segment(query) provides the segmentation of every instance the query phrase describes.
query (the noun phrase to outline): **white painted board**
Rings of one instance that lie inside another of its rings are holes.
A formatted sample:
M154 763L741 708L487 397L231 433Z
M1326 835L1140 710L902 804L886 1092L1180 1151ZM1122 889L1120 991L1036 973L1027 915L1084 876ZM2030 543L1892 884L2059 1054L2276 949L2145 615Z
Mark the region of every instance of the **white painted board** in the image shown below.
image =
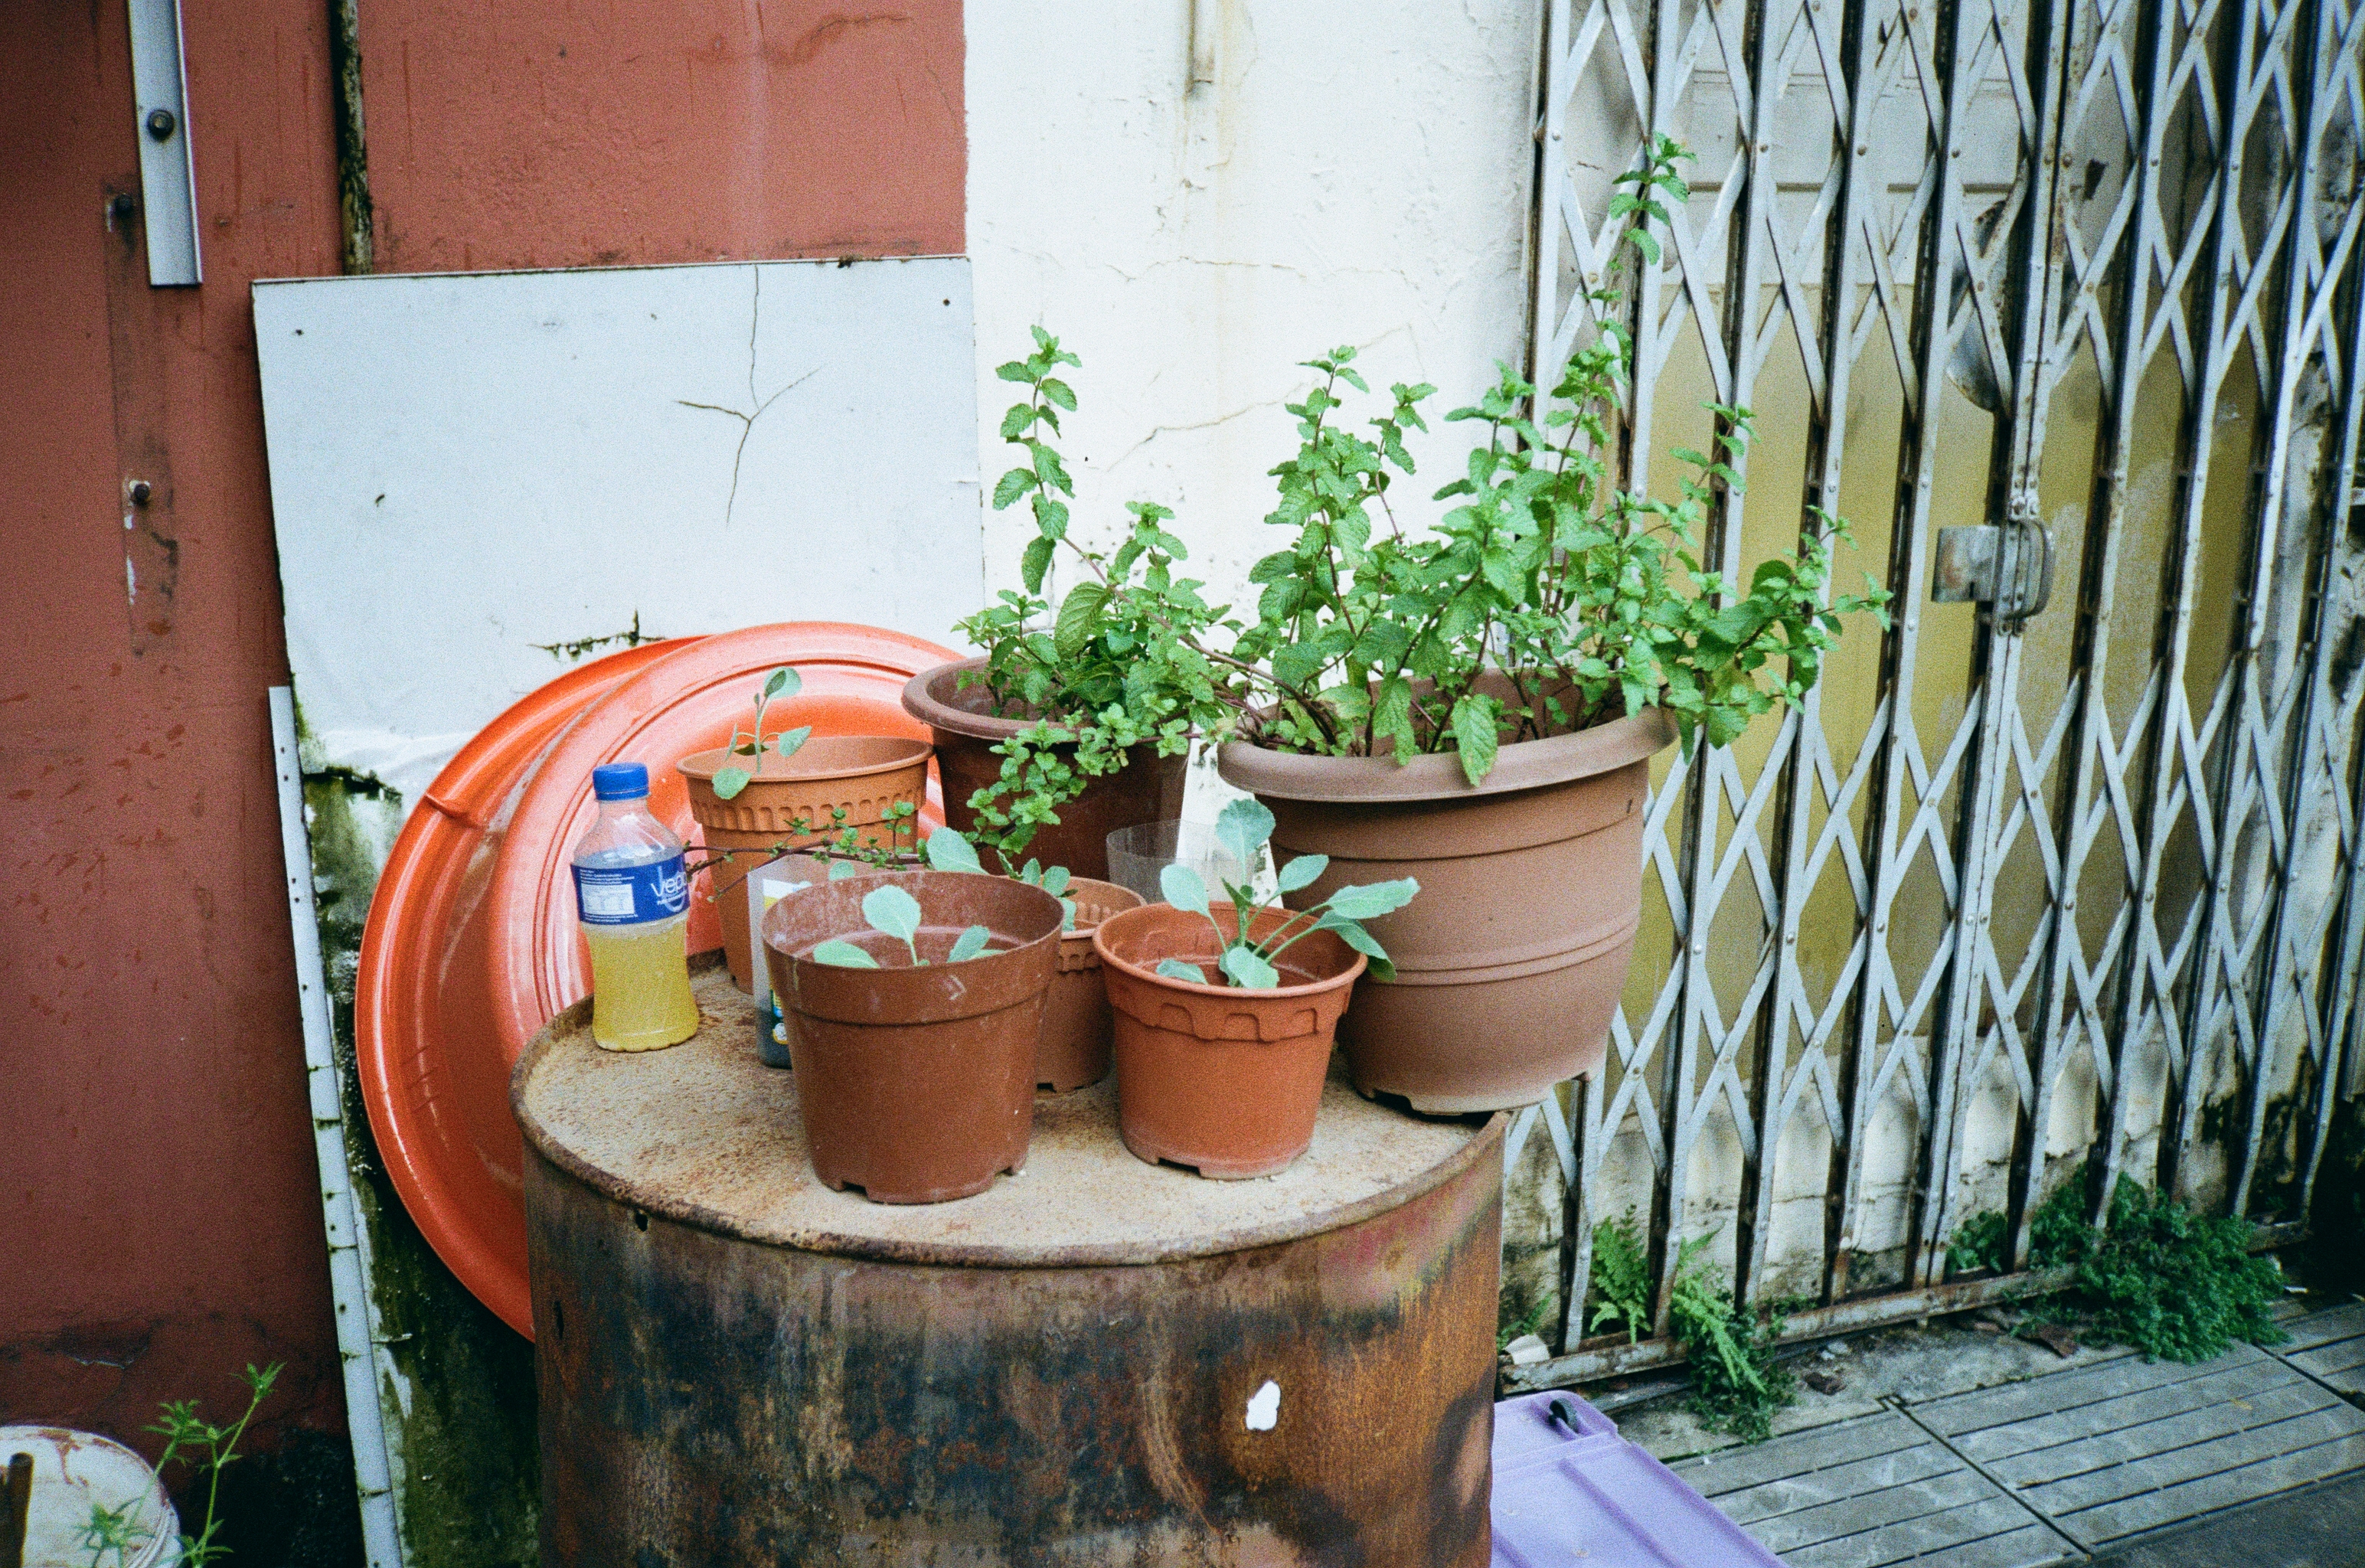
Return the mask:
M622 633L666 637L798 619L856 621L941 640L983 600L971 297L965 258L925 258L473 274L417 274L259 282L252 292L290 664L315 766L331 762L375 775L413 801L456 748L504 708L587 655L622 646Z

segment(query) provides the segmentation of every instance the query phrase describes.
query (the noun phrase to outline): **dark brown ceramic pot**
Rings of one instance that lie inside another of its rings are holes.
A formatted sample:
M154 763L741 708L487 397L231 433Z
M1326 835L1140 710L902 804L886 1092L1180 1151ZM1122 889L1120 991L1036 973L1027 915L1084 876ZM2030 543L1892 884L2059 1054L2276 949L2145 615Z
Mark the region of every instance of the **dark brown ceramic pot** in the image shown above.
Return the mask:
M1093 781L1077 799L1058 808L1059 823L1039 827L1024 852L1047 866L1065 866L1074 876L1104 879L1107 874L1105 839L1112 831L1139 823L1180 818L1187 767L1186 756L1159 757L1153 746L1138 746L1130 751L1126 766L1116 774ZM982 685L958 686L961 673L983 670L982 657L938 666L913 678L902 691L903 709L934 731L947 822L966 834L975 828L976 815L968 803L976 791L998 781L1003 759L991 749L1028 729L1033 721L992 715L990 697Z
M705 851L736 851L730 861L717 861L707 871L707 895L716 901L730 975L741 990L752 990L752 949L745 878L780 847L801 847L822 842L841 831L832 813L841 808L862 838L885 842L886 812L901 801L918 809L925 802L930 746L922 741L898 737L812 736L788 759L766 753L761 769L734 798L723 801L712 790L713 774L735 760L723 748L690 755L676 764L688 785L690 806ZM912 848L919 840L916 816L902 831L899 847Z
M948 1201L984 1191L999 1172L1023 1167L1032 1126L1037 1045L1064 913L1057 897L1021 882L966 873L914 872L853 876L790 894L771 907L762 932L772 984L784 1002L801 1117L815 1172L835 1191L856 1185L876 1203L913 1204ZM919 902L924 923L915 941L925 966L913 967L902 941L871 931L860 907L865 894L892 881ZM880 963L876 970L817 964L808 955L817 944L835 936L855 942ZM961 932L978 924L993 933L987 955L955 964L945 960Z
M1074 928L1061 935L1056 976L1048 991L1037 1058L1037 1089L1064 1092L1095 1084L1107 1074L1111 1062L1112 1014L1092 937L1099 922L1126 909L1139 907L1144 901L1130 890L1099 879L1074 878L1064 891L1075 905Z
M1160 903L1121 912L1102 922L1093 935L1113 1011L1121 1137L1138 1158L1194 1167L1204 1176L1230 1179L1268 1175L1284 1169L1309 1147L1339 1020L1366 961L1329 933L1317 933L1292 945L1275 962L1284 984L1261 991L1167 979L1154 972L1160 959L1178 958L1213 973L1219 947L1207 919ZM1275 908L1254 915L1250 930L1260 941L1289 916Z
M1424 755L1400 766L1391 757L1322 757L1228 743L1218 753L1221 777L1263 801L1277 819L1272 845L1277 864L1307 853L1329 857L1325 874L1286 902L1306 908L1342 886L1417 877L1421 892L1399 912L1366 923L1395 964L1394 982L1362 981L1341 1036L1359 1090L1401 1095L1422 1113L1454 1114L1517 1107L1541 1100L1557 1082L1598 1070L1639 926L1642 836L1650 757L1676 738L1673 721L1657 709L1575 734L1503 745L1490 776L1473 788L1452 754Z

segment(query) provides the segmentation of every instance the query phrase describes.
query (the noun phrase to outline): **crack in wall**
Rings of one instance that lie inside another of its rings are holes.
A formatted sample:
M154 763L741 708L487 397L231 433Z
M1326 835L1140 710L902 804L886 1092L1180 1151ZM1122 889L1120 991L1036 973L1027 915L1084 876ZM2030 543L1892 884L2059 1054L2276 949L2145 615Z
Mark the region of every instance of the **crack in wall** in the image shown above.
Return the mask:
M731 484L726 504L724 525L728 529L735 513L735 498L740 481L745 449L757 421L781 398L819 373L819 364L781 386L768 398L760 398L756 386L758 334L760 327L761 266L751 267L754 283L748 345L747 386L752 413L728 407L677 398L680 406L724 414L742 421L742 431L734 452Z

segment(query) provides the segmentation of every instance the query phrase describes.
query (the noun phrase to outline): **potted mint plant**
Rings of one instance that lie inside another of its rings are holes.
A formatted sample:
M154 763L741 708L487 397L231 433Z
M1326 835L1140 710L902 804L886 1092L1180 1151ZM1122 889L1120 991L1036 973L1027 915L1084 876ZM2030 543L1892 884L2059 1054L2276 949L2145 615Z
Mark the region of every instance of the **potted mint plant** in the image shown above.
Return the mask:
M982 1192L1000 1172L1023 1168L1032 1126L1036 1047L1065 913L1057 896L1015 879L922 871L860 874L818 883L780 898L765 916L763 935L771 983L782 1001L802 1126L815 1174L835 1191L857 1186L870 1201L895 1204L939 1203Z
M756 866L790 849L824 845L843 854L891 852L915 846L917 811L925 795L930 746L924 741L891 736L813 736L810 724L766 731L767 712L799 695L802 680L793 667L772 670L755 692L750 727L734 727L725 745L690 755L678 761L706 853L707 896L716 901L729 971L742 990L752 989L752 945L745 878Z
M1398 384L1366 437L1342 420L1342 389L1368 390L1348 347L1309 363L1320 378L1296 414L1299 450L1275 469L1281 503L1267 521L1292 532L1292 543L1255 565L1259 613L1231 651L1259 700L1217 755L1220 774L1275 812L1275 854L1327 857L1325 870L1290 895L1309 907L1346 882L1418 875L1429 896L1373 925L1397 960L1392 980L1366 976L1342 1034L1359 1088L1399 1094L1422 1112L1465 1113L1529 1104L1599 1063L1640 924L1641 864L1650 757L1670 744L1719 745L1810 691L1847 614L1869 610L1886 625L1886 593L1830 597L1832 546L1846 525L1821 510L1804 517L1793 552L1761 563L1743 585L1701 567L1694 542L1741 479L1735 466L1751 433L1748 410L1717 405L1717 453L1676 452L1689 470L1673 501L1610 484L1631 347L1616 319L1627 297L1616 263L1596 298L1609 323L1544 397L1508 369L1479 403L1447 416L1483 431L1463 473L1435 494L1452 505L1428 532L1402 525L1390 489L1414 465L1403 442L1432 388ZM1656 262L1650 223L1687 193L1675 165L1687 153L1662 137L1612 203L1629 219L1620 247Z
M1222 902L1213 901L1196 871L1174 865L1162 874L1167 902L1120 912L1101 922L1093 935L1114 1014L1121 1137L1137 1157L1193 1167L1205 1176L1239 1179L1283 1170L1309 1147L1337 1026L1356 980L1370 967L1387 973L1388 955L1361 923L1404 908L1420 890L1411 879L1369 887L1340 887L1302 910L1265 906L1248 885L1224 884ZM1246 867L1259 866L1275 819L1254 801L1235 801L1218 816L1217 834ZM1327 868L1319 856L1283 865L1278 884L1285 892L1307 889Z
M1026 501L1037 529L1019 564L1023 591L1010 591L956 628L984 654L921 672L904 689L905 711L931 726L937 751L947 820L1011 868L1028 856L1096 880L1106 876L1105 837L1116 829L1180 816L1187 753L1194 732L1219 716L1219 665L1197 645L1222 613L1201 600L1198 582L1175 574L1186 548L1165 526L1173 514L1156 503L1130 502L1131 520L1118 543L1105 551L1081 543L1070 523L1073 484L1051 439L1077 398L1056 371L1081 362L1038 326L1031 356L999 366L1001 378L1024 385L1028 398L1007 410L1001 432L1026 459L997 483L992 504L1001 510ZM1054 604L1055 567L1064 566L1068 585Z

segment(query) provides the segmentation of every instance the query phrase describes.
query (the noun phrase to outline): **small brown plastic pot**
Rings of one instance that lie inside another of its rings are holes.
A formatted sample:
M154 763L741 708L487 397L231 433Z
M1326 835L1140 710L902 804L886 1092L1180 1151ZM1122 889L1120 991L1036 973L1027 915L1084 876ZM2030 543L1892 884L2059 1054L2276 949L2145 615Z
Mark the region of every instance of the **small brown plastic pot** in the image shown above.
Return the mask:
M1190 1166L1207 1178L1236 1179L1268 1175L1284 1169L1309 1147L1338 1024L1366 960L1334 935L1321 931L1294 944L1274 961L1285 983L1269 991L1170 980L1154 972L1161 959L1179 958L1213 974L1218 951L1216 932L1205 917L1158 903L1121 912L1100 923L1093 935L1113 1012L1121 1136L1129 1151L1146 1161ZM1251 917L1250 935L1260 941L1291 915L1283 909L1267 909Z
M1074 928L1061 935L1056 975L1048 994L1044 1022L1037 1053L1037 1089L1065 1092L1096 1084L1110 1070L1113 1018L1092 935L1100 922L1124 910L1139 907L1143 901L1132 890L1106 881L1074 877L1064 891L1075 905Z
M875 1203L917 1204L948 1201L983 1192L999 1172L1023 1168L1032 1126L1037 1046L1064 913L1057 897L1022 882L967 873L913 872L855 876L800 890L772 905L762 932L772 985L784 1001L802 1125L815 1173L834 1191L857 1186ZM922 908L923 926L915 940L925 967L913 967L902 941L870 930L860 906L864 895L891 881L911 892ZM811 960L813 946L834 936L852 941L879 961L877 969L834 967ZM992 932L988 954L956 964L945 960L962 930L979 924Z
M716 861L708 870L707 895L717 902L728 969L741 990L752 990L753 969L745 877L779 849L809 846L834 836L844 825L882 842L885 834L862 833L885 822L887 811L901 801L918 809L925 801L930 745L915 739L869 736L812 736L788 759L767 752L758 773L729 801L715 794L712 779L719 768L745 762L721 748L693 754L676 764L687 783L691 810L706 851L736 851L730 861ZM905 830L913 837L900 847L911 847L918 839L916 815ZM847 812L843 825L832 819L838 808ZM801 833L790 831L798 822L815 825Z
M1102 879L1107 876L1106 838L1115 829L1180 817L1187 767L1186 756L1160 757L1152 745L1132 747L1126 766L1115 774L1093 780L1078 798L1057 808L1059 823L1040 825L1024 852L1047 866L1065 866L1074 876ZM982 657L940 665L915 676L902 690L904 711L933 729L947 823L966 833L975 829L976 814L968 804L975 792L998 781L1004 760L991 748L1021 734L1037 722L1032 718L1008 718L992 713L990 695L982 685L958 686L961 674L983 670Z
M1271 843L1277 865L1305 854L1328 856L1325 873L1287 901L1306 908L1344 886L1416 877L1420 896L1368 927L1394 961L1394 981L1363 981L1341 1036L1358 1090L1402 1095L1418 1112L1443 1114L1513 1108L1541 1101L1560 1081L1598 1071L1639 929L1643 829L1651 756L1677 738L1670 717L1656 708L1575 734L1503 745L1489 777L1472 787L1453 755L1334 757L1286 753L1237 741L1218 750L1220 776L1264 802L1277 820Z

